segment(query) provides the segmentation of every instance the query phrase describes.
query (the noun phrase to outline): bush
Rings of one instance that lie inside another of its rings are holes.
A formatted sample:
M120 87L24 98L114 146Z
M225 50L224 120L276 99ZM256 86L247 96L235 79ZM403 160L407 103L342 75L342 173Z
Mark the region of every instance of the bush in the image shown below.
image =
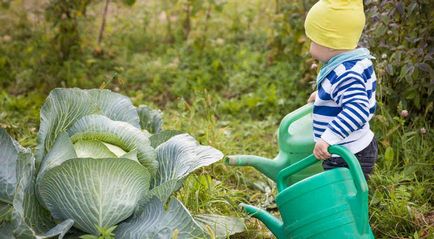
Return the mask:
M432 55L434 51L433 40L434 25L432 23L432 17L434 13L432 6L432 1L427 0L415 1L381 1L367 0L366 5L367 24L363 38L363 43L369 46L370 49L377 58L376 63L377 75L380 87L378 92L379 100L394 113L399 108L406 109L412 113L425 117L426 120L433 122L433 118L434 87L433 82L434 76Z

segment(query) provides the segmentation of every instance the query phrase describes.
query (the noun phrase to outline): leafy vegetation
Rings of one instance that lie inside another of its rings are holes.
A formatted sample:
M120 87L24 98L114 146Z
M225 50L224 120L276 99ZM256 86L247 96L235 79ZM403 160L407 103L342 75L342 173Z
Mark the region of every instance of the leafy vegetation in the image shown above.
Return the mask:
M433 10L430 1L367 1L367 5L368 26L365 32L364 40L377 54L377 73L382 81L382 90L380 95L383 103L393 109L392 107L398 105L404 109L409 109L411 113L416 113L425 117L428 121L433 122L433 104L434 97L433 92L433 88L434 71L432 67L433 57L433 38L434 26L430 23L433 15Z
M107 14L104 38L98 44L104 2L90 1L86 8L86 14L77 17L77 28L80 37L79 46L63 59L59 60L58 45L53 43L57 33L51 20L46 18L48 4L29 5L25 0L10 2L8 8L0 10L0 98L0 126L5 129L25 147L35 147L39 123L39 110L49 91L56 87L105 88L131 96L134 105L146 104L163 109L165 122L171 122L169 129L178 129L191 134L201 143L211 145L226 154L248 153L271 157L276 154L277 146L274 133L284 115L303 105L311 91L318 64L307 55L307 42L302 24L306 12L314 1L309 0L297 1L282 0L270 1L249 0L237 1L186 0L138 1L131 6L111 0ZM432 23L433 10L429 0L415 1L365 1L367 24L362 41L376 56L375 65L379 84L377 91L379 106L372 124L380 143L380 156L373 176L369 183L371 224L377 238L429 238L433 234L434 162L432 154L434 142L433 122ZM187 178L184 186L176 195L194 215L213 213L246 217L236 206L241 202L247 202L274 209L273 201L274 189L263 176L249 168L235 169L219 163L201 169ZM247 222L247 232L240 234L240 238L270 238L269 234L262 224L250 218Z
M243 223L239 219L213 215L196 215L197 219L192 216L179 200L169 197L182 187L183 180L191 172L201 167L210 165L224 157L221 152L211 147L201 146L192 136L176 131L161 131L162 121L160 112L146 107L135 108L127 97L106 90L54 89L48 97L41 110L41 121L35 158L30 150L20 147L2 128L0 132L1 169L0 174L1 189L0 196L3 209L1 231L12 238L46 238L59 235L61 239L73 227L87 233L105 238L109 237L114 233L119 238L153 238L157 235L169 238L176 232L178 238L207 237L208 231L220 237L243 231ZM171 199L167 211L162 208ZM55 221L63 221L56 225ZM79 235L79 230L73 233Z

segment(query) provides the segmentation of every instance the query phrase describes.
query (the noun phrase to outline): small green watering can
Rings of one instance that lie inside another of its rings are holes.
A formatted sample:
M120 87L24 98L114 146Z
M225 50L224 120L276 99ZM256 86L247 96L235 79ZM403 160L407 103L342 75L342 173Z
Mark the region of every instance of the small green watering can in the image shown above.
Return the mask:
M278 139L279 153L273 160L271 159L253 155L231 155L226 162L227 164L235 166L251 166L255 168L272 180L276 182L279 171L295 163L311 154L313 151L314 145L312 123L312 114L313 104L307 104L285 116L281 122L278 131ZM294 183L323 170L319 162L293 175L288 178L289 182Z
M347 163L350 168L337 168L314 175L289 186L287 182L287 178L304 169L319 162L313 155L309 156L279 172L277 178L277 187L279 192L276 198L276 203L281 215L282 222L264 210L245 204L241 204L247 213L262 221L278 239L301 239L305 238L324 239L356 238L361 239L374 238L368 220L368 187L359 163L353 154L341 145L329 146L328 152L341 156Z

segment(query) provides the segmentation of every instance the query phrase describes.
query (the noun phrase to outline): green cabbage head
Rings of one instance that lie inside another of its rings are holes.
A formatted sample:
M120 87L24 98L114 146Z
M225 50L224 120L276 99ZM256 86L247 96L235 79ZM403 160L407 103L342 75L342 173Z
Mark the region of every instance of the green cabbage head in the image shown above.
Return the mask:
M85 234L99 235L101 231L116 229L113 234L118 238L170 238L176 234L176 238L208 238L207 228L213 228L213 235L224 236L243 230L243 223L235 218L213 215L202 215L192 216L182 203L171 195L181 187L184 178L197 168L209 165L221 159L224 154L209 146L202 146L192 136L176 131L162 131L162 112L145 107L134 107L128 97L106 90L55 89L49 95L41 110L41 122L38 134L38 143L34 157L30 149L23 148L7 134L5 130L0 129L0 238L24 238L75 237ZM168 209L163 208L168 202Z

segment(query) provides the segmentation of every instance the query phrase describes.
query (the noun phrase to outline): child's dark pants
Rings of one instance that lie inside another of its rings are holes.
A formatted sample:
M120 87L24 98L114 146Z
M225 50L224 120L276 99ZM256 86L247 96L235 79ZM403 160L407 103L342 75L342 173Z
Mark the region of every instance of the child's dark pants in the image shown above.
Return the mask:
M355 155L359 162L366 180L368 180L370 175L372 171L378 156L378 147L376 139L374 137L370 144L365 148L361 151L355 154ZM324 169L324 170L328 170L339 167L348 167L347 163L340 157L333 157L331 158L323 161L322 165Z

